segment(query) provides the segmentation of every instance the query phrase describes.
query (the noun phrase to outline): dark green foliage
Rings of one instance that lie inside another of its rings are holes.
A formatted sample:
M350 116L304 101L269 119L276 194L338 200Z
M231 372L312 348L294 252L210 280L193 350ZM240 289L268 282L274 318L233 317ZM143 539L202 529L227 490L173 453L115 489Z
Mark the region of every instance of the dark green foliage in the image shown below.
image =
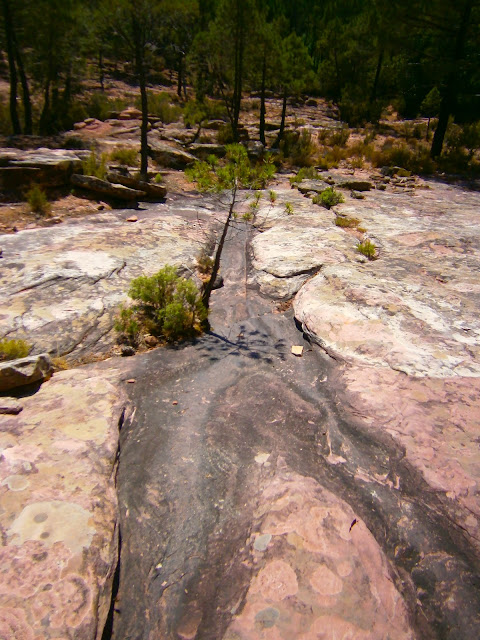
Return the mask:
M148 92L148 110L149 114L159 117L163 123L168 124L178 121L182 114L182 110L180 106L172 103L171 95L163 91L159 93ZM141 101L139 97L135 103L136 107L141 109Z
M38 185L34 185L27 191L26 198L32 212L41 215L45 215L49 214L51 208L46 195L45 191Z
M332 208L331 207L344 202L344 198L342 194L334 189L333 187L328 187L320 194L314 197L311 201L315 204L318 204L328 209Z
M201 324L205 321L207 314L199 292L193 281L180 277L174 267L168 265L152 276L140 276L132 281L129 290L129 295L136 303L133 307L122 308L115 324L116 330L123 334L134 346L138 344L141 332L147 332L169 341L174 341L191 337L200 331Z
M135 148L124 147L122 148L118 148L113 150L109 155L110 160L126 166L137 166L138 162L138 152Z
M317 150L313 141L311 133L307 129L303 129L300 134L298 131L286 131L280 144L280 148L285 159L293 166L306 167L310 167L315 164L315 154Z

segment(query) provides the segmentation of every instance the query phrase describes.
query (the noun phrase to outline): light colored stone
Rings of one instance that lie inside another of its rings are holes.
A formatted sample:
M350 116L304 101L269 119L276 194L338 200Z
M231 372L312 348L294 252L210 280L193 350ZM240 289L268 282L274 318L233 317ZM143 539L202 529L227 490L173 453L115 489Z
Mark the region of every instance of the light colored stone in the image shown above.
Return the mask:
M151 155L156 162L162 166L177 169L183 169L196 161L196 157L192 154L168 144L155 140L149 139L149 144Z
M296 356L301 357L303 354L303 346L299 345L293 345L291 348L291 353Z

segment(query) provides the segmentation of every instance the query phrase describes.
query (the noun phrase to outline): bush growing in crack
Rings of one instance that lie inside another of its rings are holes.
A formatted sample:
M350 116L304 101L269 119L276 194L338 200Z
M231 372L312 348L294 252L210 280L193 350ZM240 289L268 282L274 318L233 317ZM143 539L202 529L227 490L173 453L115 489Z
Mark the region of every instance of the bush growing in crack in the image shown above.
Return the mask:
M206 319L207 313L199 292L193 281L184 278L178 275L177 271L172 265L168 265L152 276L141 276L132 280L129 291L129 295L136 303L129 307L122 307L115 321L115 329L120 335L120 340L138 348L142 334L150 334L169 342L175 341L191 337L201 332L202 325Z

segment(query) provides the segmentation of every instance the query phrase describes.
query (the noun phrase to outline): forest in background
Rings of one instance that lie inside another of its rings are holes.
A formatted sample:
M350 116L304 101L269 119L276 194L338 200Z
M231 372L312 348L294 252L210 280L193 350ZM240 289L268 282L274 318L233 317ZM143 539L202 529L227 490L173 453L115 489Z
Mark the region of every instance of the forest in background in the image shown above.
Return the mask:
M413 0L408 2L389 0L128 0L1 0L0 53L0 76L8 83L9 91L0 107L0 133L49 135L66 130L86 116L100 117L114 107L114 100L104 94L106 77L121 80L139 88L139 106L146 115L154 96L148 88L174 82L185 121L194 123L215 115L216 106L221 100L233 142L240 139L240 114L244 92L254 92L259 99L259 140L265 142L265 100L272 95L283 99L283 109L279 140L283 134L287 101L307 95L325 98L338 106L341 119L353 127L376 122L389 104L405 119L420 115L437 120L430 150L433 159L441 154L449 122L456 122L471 148L478 148L480 107L480 0ZM142 146L146 147L147 117L142 128Z

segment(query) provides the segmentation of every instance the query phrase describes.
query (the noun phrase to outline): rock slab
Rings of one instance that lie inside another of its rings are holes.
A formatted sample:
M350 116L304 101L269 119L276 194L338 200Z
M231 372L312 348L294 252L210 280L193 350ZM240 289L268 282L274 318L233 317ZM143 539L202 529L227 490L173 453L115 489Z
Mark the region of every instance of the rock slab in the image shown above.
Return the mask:
M0 445L0 498L2 506L0 526L3 541L0 550L0 637L6 640L70 638L81 640L100 640L110 606L112 582L118 558L117 501L114 483L117 460L118 428L124 401L115 383L116 371L83 370L59 372L35 394L22 399L23 411L19 416L1 416Z

